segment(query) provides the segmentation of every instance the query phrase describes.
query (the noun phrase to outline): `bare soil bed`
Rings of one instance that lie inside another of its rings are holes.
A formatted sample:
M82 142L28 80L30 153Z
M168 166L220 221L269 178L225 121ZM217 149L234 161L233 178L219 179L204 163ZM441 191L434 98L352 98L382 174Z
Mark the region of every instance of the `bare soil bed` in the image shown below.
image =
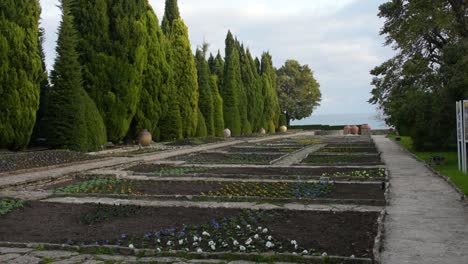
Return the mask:
M270 162L283 156L285 153L279 154L253 154L235 153L231 154L227 153L199 153L181 156L173 158L172 160L186 161L187 163L200 164L255 164L262 165L270 164Z
M26 169L30 169L34 168L51 166L60 165L68 163L84 161L98 159L103 157L98 157L78 152L57 150L47 150L43 151L22 152L12 153L5 153L0 155L0 173Z
M237 147L232 147L223 149L221 150L226 151L232 153L292 153L302 148L300 147L272 147L264 146L260 147L256 146L235 146Z
M330 155L312 154L302 161L301 164L312 165L329 165L333 166L342 165L379 165L383 164L381 160L379 155L345 155L347 154L339 155Z
M323 153L378 153L378 150L374 147L359 147L352 145L353 146L343 147L326 147L319 150L318 152Z
M107 244L127 246L131 242L138 248L156 248L156 236L165 242L160 246L164 249L180 250L186 247L191 251L196 250L196 246L188 245L179 245L175 239L170 249L166 238L187 236L188 242L192 239L187 230L207 230L211 232L211 236L232 241L225 234L230 234L243 244L246 238L251 234L246 223L251 223L249 218L235 217L243 212L236 209L163 208L138 208L131 210L125 209L129 214L114 216L119 214L110 213L107 218L100 218L100 211L109 213L120 210L100 205L78 205L35 202L31 202L22 209L18 209L0 218L0 241L17 242L25 242L79 244ZM301 249L306 249L317 253L326 252L330 255L365 257L372 257L372 251L377 233L377 223L378 213L342 212L290 211L274 210L264 212L268 217L251 218L254 223L254 231L259 225L275 241L275 245L283 244L285 248L276 249L281 252L288 252L286 246L291 245L291 240L295 240ZM246 250L249 252L266 251L259 248ZM95 222L91 225L82 219L90 219ZM205 235L202 243L208 243L209 238ZM219 246L214 251L227 251ZM233 250L230 242L227 248ZM269 251L277 251L274 247ZM258 231L261 235L264 231ZM98 215L94 218L88 217ZM236 223L240 229L236 228Z

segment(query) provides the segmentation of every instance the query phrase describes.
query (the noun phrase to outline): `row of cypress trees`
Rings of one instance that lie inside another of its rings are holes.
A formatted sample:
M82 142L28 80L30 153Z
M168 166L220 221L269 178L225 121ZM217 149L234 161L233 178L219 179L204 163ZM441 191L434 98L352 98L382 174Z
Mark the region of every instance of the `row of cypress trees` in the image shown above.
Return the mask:
M0 25L2 29L0 37L0 92L2 103L0 107L0 146L15 149L27 147L31 138L45 138L51 147L87 151L98 149L109 141L116 142L135 138L142 129L148 129L157 140L171 140L191 137L222 136L224 128L229 128L234 136L250 134L264 128L269 132L274 132L279 125L280 109L276 87L276 74L270 54L264 53L261 58L253 58L250 52L229 31L226 40L225 59L220 54L208 56L208 44L204 45L192 53L187 27L181 18L176 0L166 0L165 14L160 27L158 19L147 0L61 0L63 14L57 44L57 56L49 83L42 50L42 35L38 25L40 10L38 0L6 1L0 2Z

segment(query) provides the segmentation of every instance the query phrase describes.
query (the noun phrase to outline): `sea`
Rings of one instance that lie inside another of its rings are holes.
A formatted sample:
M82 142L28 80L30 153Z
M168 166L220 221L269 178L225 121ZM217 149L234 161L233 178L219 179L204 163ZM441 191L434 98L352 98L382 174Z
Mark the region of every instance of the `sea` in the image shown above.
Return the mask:
M356 125L369 124L372 129L385 129L389 128L381 118L378 114L372 113L364 113L362 114L323 114L313 115L310 117L300 120L292 121L290 125Z

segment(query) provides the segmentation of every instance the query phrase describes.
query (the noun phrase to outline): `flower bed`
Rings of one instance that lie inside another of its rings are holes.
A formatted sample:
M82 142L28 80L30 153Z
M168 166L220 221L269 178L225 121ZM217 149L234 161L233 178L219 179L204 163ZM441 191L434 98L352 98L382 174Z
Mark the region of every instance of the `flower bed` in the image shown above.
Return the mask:
M292 153L302 148L300 147L277 147L259 146L255 146L251 147L247 146L235 146L237 147L232 147L224 149L225 151L233 153L285 153Z
M11 212L17 209L23 208L25 203L24 202L20 200L3 198L1 199L0 200L0 217L6 215Z
M312 154L305 159L301 162L302 164L317 165L378 165L383 164L381 160L379 155L328 155Z
M327 153L378 153L378 150L374 147L356 147L352 146L354 147L326 147L319 150L318 152Z
M197 163L202 164L206 163L213 164L260 164L258 165L266 164L270 164L270 162L279 158L285 154L237 154L215 153L198 153L194 154L176 157L172 160L178 160L185 161L189 163Z
M377 223L378 213L301 211L284 211L280 210L264 211L243 211L236 209L165 208L138 208L137 213L124 216L109 217L104 221L97 221L90 225L79 221L82 217L98 210L109 212L111 206L59 204L51 203L31 202L31 205L0 218L1 241L51 243L79 245L116 245L139 249L146 248L166 252L171 250L190 252L241 252L250 253L279 252L309 255L321 255L325 253L329 255L365 257L372 258L372 250L377 232Z
M73 162L77 162L96 159L100 157L89 155L83 153L70 151L52 150L48 150L46 151L22 152L13 152L0 155L0 173L5 172L34 168L51 166L64 164Z
M99 193L110 194L133 195L142 195L138 192L134 192L133 187L133 182L128 180L119 180L112 178L96 178L98 177L89 180L85 180L79 179L75 180L70 184L60 184L65 186L61 187L57 187L52 189L54 193L65 193L69 194L78 193Z
M267 168L243 167L239 168L221 167L178 167L166 165L152 164L141 164L127 169L127 170L148 176L162 177L167 176L173 177L178 176L185 177L189 176L234 178L248 178L252 177L263 178L269 178L298 179L298 177L305 179L317 179L323 176L333 179L368 180L384 180L386 173L385 169L371 168L373 169L342 168L338 167L310 168L291 167Z

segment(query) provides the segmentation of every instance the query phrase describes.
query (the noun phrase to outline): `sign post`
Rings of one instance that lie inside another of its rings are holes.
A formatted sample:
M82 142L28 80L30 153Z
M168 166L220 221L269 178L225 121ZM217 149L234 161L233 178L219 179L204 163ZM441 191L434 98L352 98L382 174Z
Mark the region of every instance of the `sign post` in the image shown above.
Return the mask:
M467 157L468 153L467 154L468 132L468 100L461 101L457 102L456 103L457 127L457 142L458 160L458 164L459 170L463 171L466 174L468 171Z

